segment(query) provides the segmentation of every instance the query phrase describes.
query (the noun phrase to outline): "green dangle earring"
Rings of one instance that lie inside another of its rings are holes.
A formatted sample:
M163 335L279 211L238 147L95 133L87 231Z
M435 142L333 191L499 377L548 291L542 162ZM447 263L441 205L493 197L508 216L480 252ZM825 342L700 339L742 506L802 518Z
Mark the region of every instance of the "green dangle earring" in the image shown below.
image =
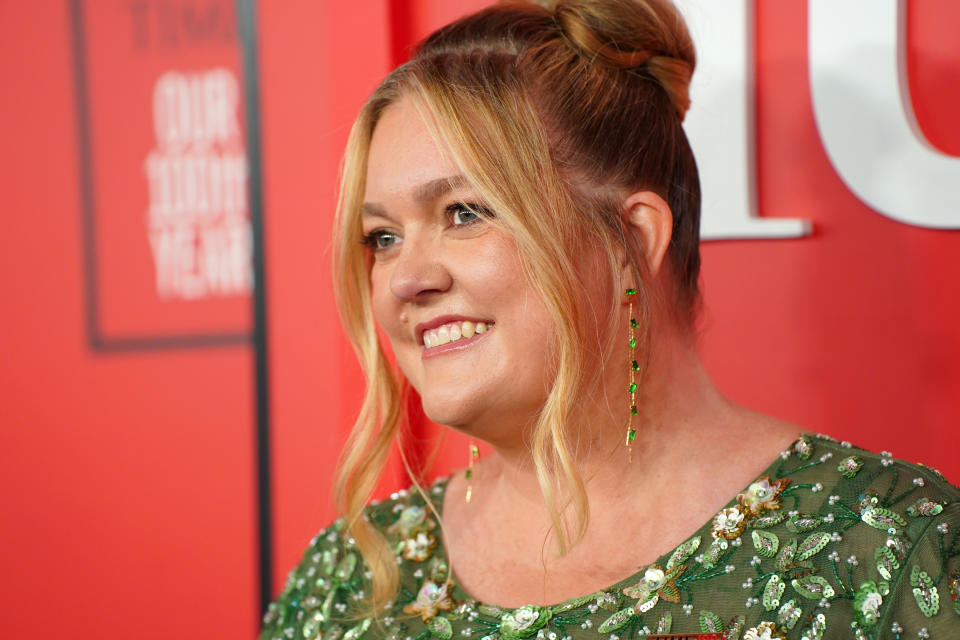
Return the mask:
M637 432L633 426L633 418L638 415L636 400L637 385L635 379L636 374L639 370L639 365L635 354L636 344L635 332L638 327L637 321L633 315L633 297L638 293L636 288L627 288L625 292L629 301L628 311L629 319L629 340L630 356L629 385L628 389L630 400L630 408L626 430L625 443L628 455L628 461L632 463L632 445Z
M472 479L474 462L479 456L478 446L474 443L470 441L469 446L469 456L468 467L465 471L464 476L467 482L467 487L465 497L465 502L470 503L472 496Z

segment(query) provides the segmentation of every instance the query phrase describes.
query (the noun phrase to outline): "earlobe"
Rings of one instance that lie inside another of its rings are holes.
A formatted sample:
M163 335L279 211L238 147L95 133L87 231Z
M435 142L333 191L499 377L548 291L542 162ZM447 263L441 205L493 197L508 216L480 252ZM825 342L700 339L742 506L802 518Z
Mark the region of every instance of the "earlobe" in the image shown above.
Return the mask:
M653 277L659 272L672 236L673 220L671 209L664 199L652 191L640 191L632 194L624 200L624 209L629 230L640 235L640 244L649 274Z

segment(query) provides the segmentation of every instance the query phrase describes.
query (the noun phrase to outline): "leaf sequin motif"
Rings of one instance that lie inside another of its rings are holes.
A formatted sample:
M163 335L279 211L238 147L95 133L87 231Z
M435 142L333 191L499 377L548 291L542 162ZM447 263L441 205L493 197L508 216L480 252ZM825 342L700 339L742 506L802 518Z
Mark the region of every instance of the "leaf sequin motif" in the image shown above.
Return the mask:
M883 530L888 530L892 528L897 529L904 527L906 523L901 516L888 509L880 507L866 508L861 516L862 521L872 527Z
M616 611L619 607L620 601L619 597L615 593L605 592L601 592L597 594L596 605L601 608L612 611Z
M779 547L779 539L777 535L771 532L757 530L750 532L753 544L758 554L764 557L771 558L775 556Z
M837 469L844 477L851 478L855 477L863 465L863 460L858 456L848 456L841 461L837 468Z
M825 615L822 613L818 613L814 619L810 627L805 631L801 637L801 640L819 640L823 637L827 624Z
M714 539L704 554L703 567L708 569L716 566L730 548L728 542L724 539Z
M343 640L357 640L366 633L370 626L372 621L369 617L351 628L343 635ZM448 640L449 636L448 636L442 640Z
M831 598L835 595L835 591L831 585L823 578L819 576L812 575L799 578L793 579L791 583L794 589L803 597L807 599L819 599L822 597Z
M822 518L817 516L811 516L797 515L790 518L785 524L786 528L793 533L803 533L818 528L823 522Z
M779 610L777 616L779 624L789 630L793 629L802 616L802 608L796 605L796 601L792 599L782 605Z
M335 573L336 578L344 582L350 579L356 569L357 563L357 558L355 554L348 552L346 556L341 560L337 566Z
M322 563L324 572L328 575L332 575L336 568L338 560L338 553L336 549L325 549L322 554Z
M314 638L320 630L325 618L321 611L317 611L311 616L310 616L304 624L302 630L303 636L306 638Z
M783 511L776 511L766 515L760 516L753 520L752 525L755 529L765 529L776 525L783 521L788 515Z
M621 628L633 617L635 613L633 607L627 607L615 613L609 617L597 628L600 633L609 633Z
M890 580L894 572L900 568L900 564L896 556L893 551L886 547L878 547L875 552L874 557L878 573L886 580Z
M896 537L897 538L888 538L885 545L893 552L898 559L902 560L905 556L910 546L908 542L900 538Z
M906 510L907 514L911 516L920 516L931 517L937 515L943 511L943 505L925 498L922 498L918 500Z
M830 534L824 533L815 533L804 539L802 543L798 546L796 558L799 562L806 560L820 552L829 542L831 538Z
M783 545L776 559L776 565L779 570L783 571L794 565L794 558L797 548L797 542L795 539L784 545Z
M764 588L762 599L763 604L766 611L771 611L780 606L780 599L785 589L785 585L778 575L774 574L770 578Z
M699 615L699 624L700 628L703 633L722 633L724 629L722 621L717 615L710 611L702 610Z
M496 605L480 604L478 607L479 612L486 616L498 618L506 611L503 608ZM568 607L569 608L573 608L583 603L581 602ZM560 608L559 610L567 611L567 608ZM564 606L572 604L569 602L562 605ZM587 596L587 600L591 597Z
M593 599L596 594L589 594L591 595L580 596L567 601L551 608L552 613L562 613L579 607ZM503 609L494 605L480 605L479 610L486 615L491 615L494 617L498 617L503 613ZM483 610L486 609L495 609L497 613L487 613Z
M448 619L441 616L436 616L428 623L427 627L431 635L442 640L448 640L452 637L453 633L452 625Z
M741 614L731 620L723 636L724 640L739 640L741 631L744 624L744 618Z
M666 565L666 569L669 570L685 561L699 548L701 541L701 536L696 536L683 543L673 552Z
M927 617L931 617L935 615L939 612L939 594L936 586L926 571L921 570L915 565L911 572L910 578L910 582L915 599L922 613Z

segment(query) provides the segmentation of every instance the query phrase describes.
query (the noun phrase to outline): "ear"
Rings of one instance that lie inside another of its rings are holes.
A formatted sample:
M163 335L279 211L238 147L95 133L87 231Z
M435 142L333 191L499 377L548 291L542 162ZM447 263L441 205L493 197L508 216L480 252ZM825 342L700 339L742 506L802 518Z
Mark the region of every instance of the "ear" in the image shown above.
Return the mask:
M628 232L638 233L641 237L640 244L649 274L654 277L660 269L672 236L673 218L671 209L664 199L652 191L641 191L630 194L624 201L623 207L628 225Z

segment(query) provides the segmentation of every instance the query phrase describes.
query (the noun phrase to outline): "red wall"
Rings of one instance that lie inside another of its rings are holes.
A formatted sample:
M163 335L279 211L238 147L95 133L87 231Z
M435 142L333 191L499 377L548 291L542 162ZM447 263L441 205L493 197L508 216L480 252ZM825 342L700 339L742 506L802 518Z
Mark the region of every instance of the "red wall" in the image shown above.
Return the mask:
M250 346L95 350L87 333L79 139L69 5L65 2L0 3L0 174L6 198L0 221L0 354L0 480L6 509L0 531L0 598L5 604L4 638L32 634L86 638L253 637L258 619L253 360ZM877 214L858 201L837 178L819 142L810 104L806 59L806 6L800 3L756 3L758 189L760 216L809 218L815 233L803 239L708 242L704 246L703 355L709 369L729 396L752 407L821 431L938 467L959 482L957 420L960 413L960 288L953 279L960 263L960 234L909 227ZM359 398L360 377L331 307L329 237L339 155L353 116L366 96L412 42L436 26L484 2L426 0L367 3L290 1L259 5L260 68L271 392L275 589L312 534L332 518L329 490L333 461ZM960 156L960 40L960 7L946 0L908 6L908 68L913 105L925 135L945 153ZM124 271L122 255L104 291L103 330L120 335L132 327L248 331L249 296L226 296L211 304L134 305L138 270ZM131 102L129 119L113 114L93 132L94 151L136 144L150 106ZM95 181L99 193L144 196L139 176L107 172ZM465 464L463 439L448 436L436 473ZM108 52L123 45L121 30L99 32L91 48ZM131 253L143 259L144 235L132 224ZM124 247L126 241L106 225L103 246ZM101 114L116 104L102 91L93 96ZM153 0L152 7L212 4ZM135 88L119 86L116 101L128 100Z

